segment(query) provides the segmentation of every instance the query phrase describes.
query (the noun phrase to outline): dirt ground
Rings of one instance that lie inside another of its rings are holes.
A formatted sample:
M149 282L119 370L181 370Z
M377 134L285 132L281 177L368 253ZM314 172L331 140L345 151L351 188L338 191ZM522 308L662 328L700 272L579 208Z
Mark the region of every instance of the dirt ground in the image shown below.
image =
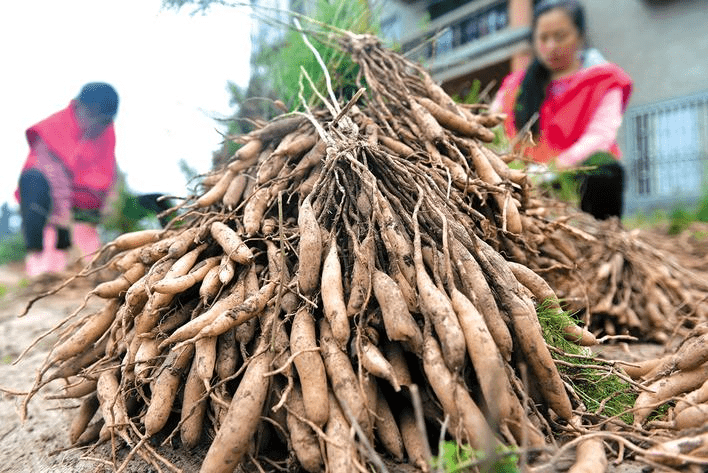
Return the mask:
M20 416L22 396L14 396L4 393L0 395L0 472L101 473L111 471L111 451L109 445L92 452L86 449L68 449L68 428L76 401L47 400L46 396L57 390L60 384L55 381L38 394L29 404L26 419L23 423ZM0 295L0 387L21 393L30 387L36 373L54 340L53 336L44 337L18 363L14 363L26 347L78 307L91 286L90 282L84 281L36 303L25 317L18 317L30 299L40 292L41 288L54 287L46 284L30 284L24 279L20 265L0 266L0 287L6 288ZM612 359L638 360L655 356L663 348L655 345L602 347L605 358ZM167 447L159 452L185 473L198 471L200 462L205 452L198 450L190 454ZM647 473L654 470L632 461L616 465L610 464L609 473ZM124 471L131 473L156 471L140 460L134 460ZM570 461L561 461L546 473L558 473L566 471L571 465ZM118 455L118 465L127 453L124 448ZM401 465L393 467L390 471L402 471Z
M25 473L100 473L113 470L105 462L111 458L110 446L93 451L82 449L66 450L68 443L68 430L73 410L78 405L76 401L47 400L46 396L57 391L62 384L58 381L51 384L30 401L26 419L23 423L20 415L23 396L0 395L0 472ZM31 285L23 277L20 265L0 266L0 287L4 287L5 294L0 297L0 387L18 392L26 391L32 385L35 376L55 338L51 336L44 338L17 363L12 364L24 350L39 337L79 307L86 293L91 290L91 283L87 281L73 285L55 295L37 302L25 317L19 317L29 300L43 289L54 287L57 282L49 281ZM199 471L198 459L203 456L204 451L192 456L172 451L169 447L160 452L185 472ZM140 461L134 461L125 471L131 473L151 471L148 465ZM124 458L127 452L122 450L117 458Z

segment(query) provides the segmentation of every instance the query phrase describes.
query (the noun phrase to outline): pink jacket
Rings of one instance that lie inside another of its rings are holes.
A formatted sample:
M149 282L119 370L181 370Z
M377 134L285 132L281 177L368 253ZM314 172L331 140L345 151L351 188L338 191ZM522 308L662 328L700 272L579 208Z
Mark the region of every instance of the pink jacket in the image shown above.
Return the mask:
M584 68L572 75L549 84L544 101L539 112L540 135L537 146L527 150L528 157L536 162L545 163L555 160L558 167L565 167L577 164L596 151L608 151L619 159L620 151L615 140L617 131L621 122L621 116L629 100L632 89L632 81L622 69L612 63L605 63ZM505 128L508 136L513 137L516 133L514 118L514 111L517 94L525 74L525 70L508 75L504 81L497 96L496 107L507 114Z
M69 106L27 129L26 136L30 151L22 170L41 167L42 163L38 162L34 147L40 141L46 145L52 155L57 157L69 175L71 190L71 205L81 209L101 209L117 178L117 166L115 158L115 134L113 124L109 125L101 135L91 140L84 139L74 114L75 100ZM15 194L19 201L19 191Z

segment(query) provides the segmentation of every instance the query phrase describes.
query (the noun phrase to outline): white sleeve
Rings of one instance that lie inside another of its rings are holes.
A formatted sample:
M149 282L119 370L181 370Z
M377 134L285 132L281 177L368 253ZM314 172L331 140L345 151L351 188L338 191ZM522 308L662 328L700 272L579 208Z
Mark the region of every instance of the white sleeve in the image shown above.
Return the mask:
M489 107L489 112L492 113L497 113L502 111L502 104L503 96L505 92L503 89L500 89L491 103Z

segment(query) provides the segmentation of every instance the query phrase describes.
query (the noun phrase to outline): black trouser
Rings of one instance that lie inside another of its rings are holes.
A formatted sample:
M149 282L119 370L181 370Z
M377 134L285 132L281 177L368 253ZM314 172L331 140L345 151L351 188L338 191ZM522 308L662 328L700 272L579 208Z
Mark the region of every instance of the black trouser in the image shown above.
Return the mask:
M43 247L43 231L51 211L51 195L48 181L42 173L34 168L22 173L19 180L20 204L20 210L22 221L22 231L27 250L32 251L41 251ZM68 229L64 228L57 228L57 249L65 249L71 246Z
M586 172L582 172L577 175L580 182L580 206L583 211L591 214L596 218L602 220L615 216L621 218L622 214L623 204L624 171L619 161L600 165L596 169Z

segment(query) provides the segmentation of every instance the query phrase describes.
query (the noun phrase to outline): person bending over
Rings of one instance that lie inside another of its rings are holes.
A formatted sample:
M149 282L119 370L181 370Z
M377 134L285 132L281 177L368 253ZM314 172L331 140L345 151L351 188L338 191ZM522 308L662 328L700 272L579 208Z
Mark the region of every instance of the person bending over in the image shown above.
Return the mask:
M27 250L25 265L28 277L47 272L60 272L66 268L68 258L67 250L74 242L83 258L98 250L100 243L96 227L117 179L117 166L115 156L115 135L113 122L118 108L118 95L111 85L99 82L85 84L75 99L71 100L68 106L26 129L26 137L30 150L21 172L16 196L19 201L23 235Z

